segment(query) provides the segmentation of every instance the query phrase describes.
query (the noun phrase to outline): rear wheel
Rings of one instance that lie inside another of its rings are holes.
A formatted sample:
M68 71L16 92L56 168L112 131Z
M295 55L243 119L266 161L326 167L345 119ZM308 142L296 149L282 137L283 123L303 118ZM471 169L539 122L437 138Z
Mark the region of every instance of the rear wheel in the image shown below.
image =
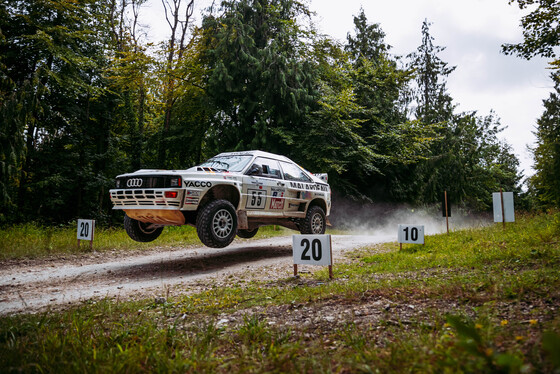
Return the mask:
M198 235L203 244L209 247L216 248L222 248L228 246L234 239L237 232L237 215L234 207L228 200L215 200L201 208L198 214L196 226Z
M163 227L155 225L151 223L146 223L133 219L129 217L125 213L124 220L124 226L126 231L130 238L136 241L141 242L150 242L154 240L159 237L163 230Z
M300 230L301 234L324 234L326 229L326 216L323 209L318 206L313 206L308 209L306 216L300 223Z
M238 229L237 234L240 238L243 238L248 239L253 237L257 234L258 230L258 228L256 228L252 230Z

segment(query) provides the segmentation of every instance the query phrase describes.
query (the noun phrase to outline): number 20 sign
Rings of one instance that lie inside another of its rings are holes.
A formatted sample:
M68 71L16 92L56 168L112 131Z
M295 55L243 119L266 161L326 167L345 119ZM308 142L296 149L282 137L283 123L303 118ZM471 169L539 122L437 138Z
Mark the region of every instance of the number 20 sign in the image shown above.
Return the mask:
M93 241L94 232L95 224L95 220L92 220L78 219L77 224L77 239L80 240L86 240Z
M294 264L300 264L326 266L332 265L331 236L329 235L293 235L293 254Z
M403 243L424 244L424 225L416 226L412 225L400 224L398 231L398 242Z

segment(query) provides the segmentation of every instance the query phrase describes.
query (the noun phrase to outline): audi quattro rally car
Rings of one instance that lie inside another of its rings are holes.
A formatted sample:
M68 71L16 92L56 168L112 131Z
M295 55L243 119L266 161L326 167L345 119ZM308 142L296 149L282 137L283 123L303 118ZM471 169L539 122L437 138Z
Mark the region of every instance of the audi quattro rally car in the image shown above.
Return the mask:
M195 227L202 243L209 247L220 248L230 245L236 234L243 238L252 238L262 225L279 225L299 231L303 234L324 234L331 206L331 193L326 174L311 174L286 157L260 151L241 152L221 153L200 165L186 170L139 170L133 173L116 176L116 188L109 190L114 209L125 210L124 225L129 236L135 241L146 242L155 240L161 233L164 226L189 224Z

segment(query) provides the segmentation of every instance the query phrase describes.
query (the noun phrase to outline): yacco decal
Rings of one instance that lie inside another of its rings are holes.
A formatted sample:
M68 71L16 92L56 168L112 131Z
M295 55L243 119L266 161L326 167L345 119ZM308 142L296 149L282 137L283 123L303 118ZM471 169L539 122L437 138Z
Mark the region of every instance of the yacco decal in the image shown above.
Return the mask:
M277 210L282 210L284 207L284 199L280 198L271 198L270 209Z
M208 187L208 188L212 187L212 183L211 182L201 181L185 181L185 187Z

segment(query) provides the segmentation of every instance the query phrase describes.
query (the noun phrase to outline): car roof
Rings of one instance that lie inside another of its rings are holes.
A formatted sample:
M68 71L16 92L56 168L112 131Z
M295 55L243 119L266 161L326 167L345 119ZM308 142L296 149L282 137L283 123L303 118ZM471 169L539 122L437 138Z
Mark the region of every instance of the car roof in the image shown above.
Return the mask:
M229 152L221 153L213 157L228 156L245 155L259 157L263 157L270 158L282 161L290 162L294 162L288 158L284 156L258 150L251 150L251 151Z

